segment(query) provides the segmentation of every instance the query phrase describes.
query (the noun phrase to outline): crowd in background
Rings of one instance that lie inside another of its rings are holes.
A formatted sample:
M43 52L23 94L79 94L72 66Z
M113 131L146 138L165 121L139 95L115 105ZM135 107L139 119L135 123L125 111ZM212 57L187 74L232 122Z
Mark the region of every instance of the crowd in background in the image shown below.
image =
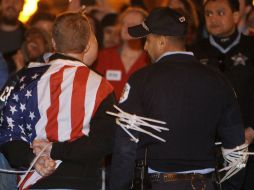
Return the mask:
M15 1L2 0L1 2L0 45L0 70L1 74L0 79L0 87L4 87L3 86L9 76L18 71L30 61L34 61L46 52L50 52L52 50L50 37L52 27L55 17L52 13L38 10L25 25L18 20L18 16L22 9L24 2L23 0ZM129 6L136 7L145 12L152 8L146 1L132 1L128 4L124 5L118 12L114 10L107 4L93 4L95 1L84 1L74 0L70 2L67 10L74 11L78 11L83 5L87 5L87 10L91 23L96 34L101 52L100 54L105 54L105 49L113 47L118 47L122 59L126 58L120 52L124 52L135 60L126 60L132 62L128 67L136 61L140 52L136 51L135 47L129 48L134 52L122 51L122 47L126 47L125 38L121 31L124 27L128 27L127 23L122 22L129 22L123 20L123 13ZM171 8L176 10L185 15L188 20L189 25L188 29L188 33L186 41L189 46L208 36L205 26L202 5L202 1L192 0L169 0L167 5ZM237 28L245 35L254 35L254 9L251 0L240 0L240 20ZM104 75L100 63L100 55L98 61L94 68ZM127 74L130 69L131 68L125 68ZM137 19L133 19L131 21L133 22ZM136 23L128 23L130 25Z
M38 10L25 25L18 20L18 16L22 9L24 2L23 0L16 1L18 3L13 3L14 1L9 1L3 0L1 2L0 45L0 69L1 74L0 79L0 87L4 87L3 86L9 76L18 71L30 61L34 61L46 52L50 52L52 50L50 37L52 27L55 17L52 13ZM124 52L135 60L126 60L132 62L128 67L129 67L134 63L139 56L137 56L141 53L136 51L135 47L130 48L128 49L134 52L122 51L122 47L126 47L125 42L126 38L121 30L127 30L123 27L128 27L127 23L122 22L129 22L123 20L123 13L129 6L136 7L145 12L152 8L146 1L131 1L129 5L127 4L122 7L119 11L114 10L107 4L95 4L91 5L92 2L75 0L71 1L67 10L76 11L80 9L83 5L87 5L87 10L91 23L96 34L101 52L100 54L104 54L106 48L106 55L107 53L107 48L116 47L121 50L119 54L122 56L121 52ZM169 0L168 3L169 7L178 11L185 15L188 20L189 25L188 29L188 33L186 41L189 46L208 36L205 24L202 7L202 2L195 0ZM240 0L240 20L237 28L245 35L253 35L254 31L254 9L251 0ZM105 76L99 63L101 55L99 56L98 62L93 68ZM130 68L125 68L127 74ZM133 22L137 19L133 19L131 21ZM136 23L131 23L128 25L135 24ZM125 57L120 58L125 59Z

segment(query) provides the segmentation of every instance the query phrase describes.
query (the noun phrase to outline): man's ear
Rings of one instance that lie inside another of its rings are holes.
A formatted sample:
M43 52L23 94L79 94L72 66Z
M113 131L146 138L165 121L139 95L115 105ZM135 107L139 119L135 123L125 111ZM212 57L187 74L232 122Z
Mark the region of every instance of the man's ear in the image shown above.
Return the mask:
M235 25L236 23L237 25L240 20L240 12L239 11L235 11L234 13L233 11L233 17Z
M88 42L84 50L83 51L83 52L85 55L88 51L91 45L91 37L90 37Z
M56 44L54 39L52 38L51 38L53 50L56 51Z
M165 36L160 36L159 39L159 45L160 49L164 49L164 48L166 44L167 43L166 38Z

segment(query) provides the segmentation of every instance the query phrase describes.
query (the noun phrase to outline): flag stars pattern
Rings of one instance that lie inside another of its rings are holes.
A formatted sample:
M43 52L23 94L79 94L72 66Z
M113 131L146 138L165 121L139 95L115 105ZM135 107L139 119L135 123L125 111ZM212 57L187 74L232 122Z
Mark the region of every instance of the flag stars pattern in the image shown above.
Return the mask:
M24 79L27 77L23 76L22 76L20 80L20 82L24 82Z
M19 129L20 129L21 133L25 135L25 131L24 130L23 125L18 125Z
M12 114L13 115L16 111L17 113L16 106L10 106L10 111Z
M36 73L30 78L35 79L39 76L37 73Z
M26 110L26 105L21 103L20 104L20 109L22 112Z
M26 124L26 129L30 131L32 130L31 125L32 124Z
M19 85L16 87L18 91L14 91L10 96L5 102L5 106L2 111L4 113L0 117L0 126L6 128L6 130L0 132L0 138L7 139L4 141L11 141L18 138L27 142L32 142L36 134L35 128L34 128L40 117L37 106L33 104L37 97L33 92L34 88L33 84L37 85L36 84L42 73L39 72L33 73L28 72L19 79Z
M20 87L20 91L24 89L25 88L25 84L22 84Z
M35 117L35 116L34 112L31 112L29 113L29 117L32 121Z
M17 103L19 100L19 98L17 94L14 94L13 97L14 101L15 99Z
M13 131L13 127L16 125L13 124L14 120L10 117L7 117L8 128L9 126Z
M25 95L27 98L28 99L30 97L32 97L32 90L27 90Z

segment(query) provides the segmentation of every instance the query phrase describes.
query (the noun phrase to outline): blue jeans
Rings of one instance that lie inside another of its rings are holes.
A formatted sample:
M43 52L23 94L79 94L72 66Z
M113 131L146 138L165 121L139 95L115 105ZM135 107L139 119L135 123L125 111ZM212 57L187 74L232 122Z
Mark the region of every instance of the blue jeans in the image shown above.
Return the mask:
M14 174L9 174L0 172L0 189L3 190L17 190L17 176ZM8 163L8 161L7 161L2 153L0 153L0 169L11 169L11 168Z

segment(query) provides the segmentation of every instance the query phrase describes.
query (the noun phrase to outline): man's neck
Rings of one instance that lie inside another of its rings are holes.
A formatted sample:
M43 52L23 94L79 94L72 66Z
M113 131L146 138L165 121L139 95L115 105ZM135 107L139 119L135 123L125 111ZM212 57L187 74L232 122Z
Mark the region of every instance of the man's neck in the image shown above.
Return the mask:
M186 52L186 48L184 47L182 47L178 46L180 47L175 46L171 46L169 47L164 49L162 53L171 52Z
M83 55L85 54L81 53L60 53L66 56L74 58L82 62L83 62Z
M228 47L237 37L238 35L238 30L235 30L233 33L227 36L223 37L217 37L213 36L214 39L216 43L217 43L224 48Z

